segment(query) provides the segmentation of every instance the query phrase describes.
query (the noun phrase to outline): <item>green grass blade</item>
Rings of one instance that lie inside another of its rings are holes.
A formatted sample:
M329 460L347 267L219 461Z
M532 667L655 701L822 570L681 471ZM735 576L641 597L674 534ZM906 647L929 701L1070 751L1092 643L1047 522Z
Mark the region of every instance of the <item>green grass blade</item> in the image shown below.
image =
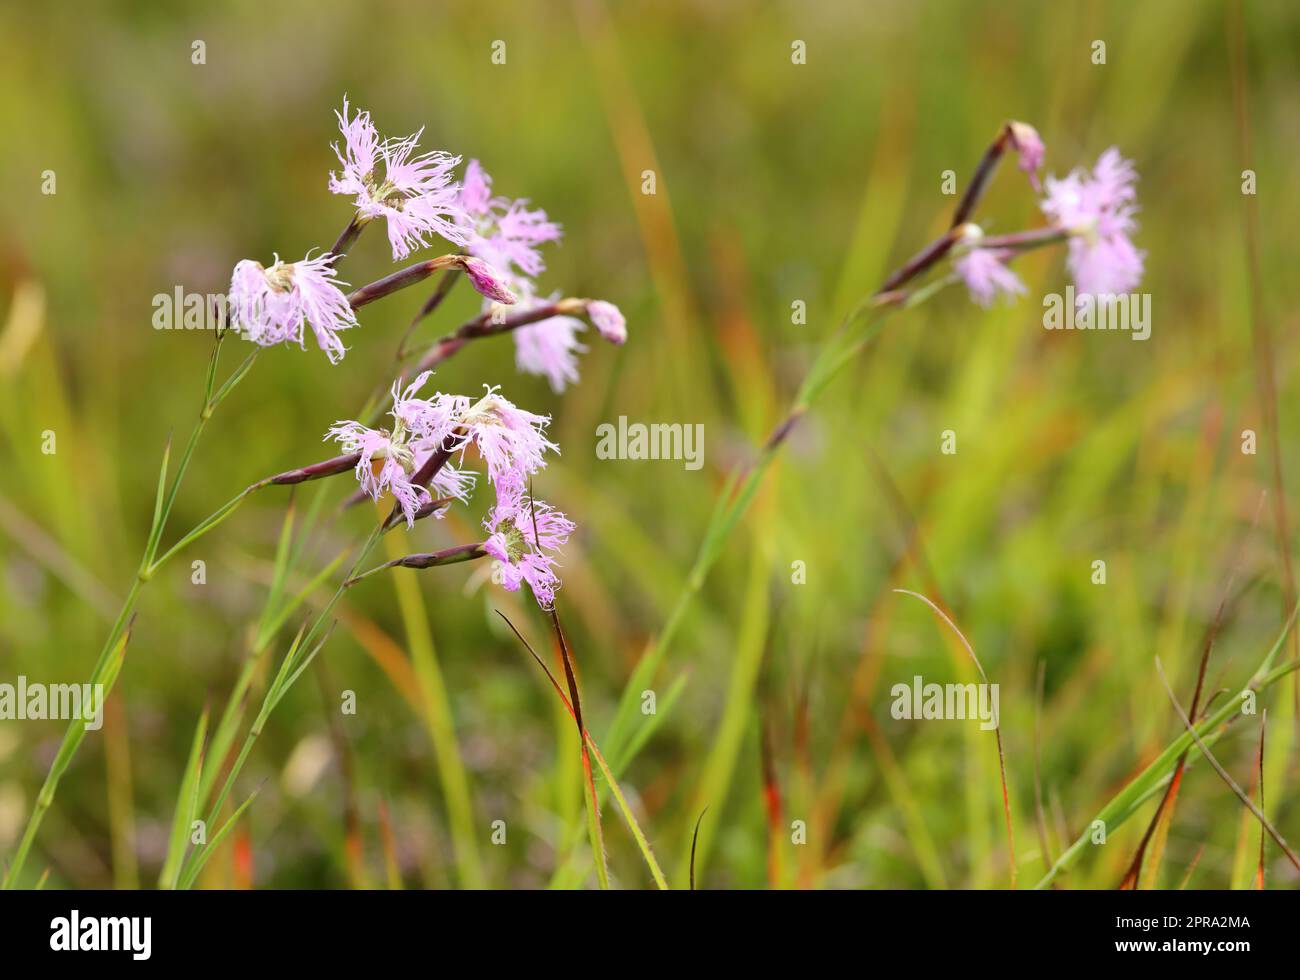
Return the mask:
M190 865L183 875L179 883L179 888L185 890L190 889L202 869L215 851L259 793L260 788L252 793L237 809L211 840L197 853L196 858Z
M1199 751L1190 732L1185 731L1178 737L1134 779L1122 789L1098 812L1084 832L1057 860L1035 887L1045 888L1076 863L1085 851L1091 838L1091 827L1100 821L1108 835L1126 820L1170 778L1179 758L1184 752ZM1211 747L1221 733L1214 732L1240 711L1243 698L1248 691L1262 692L1278 680L1300 667L1300 661L1293 661L1277 667L1271 667L1294 622L1296 613L1294 609L1279 637L1248 684L1233 698L1228 699L1212 714L1196 726L1196 734Z
M167 854L159 879L159 889L174 889L177 885L191 827L199 805L200 776L203 766L205 738L209 719L209 711L206 706L196 728L177 799Z

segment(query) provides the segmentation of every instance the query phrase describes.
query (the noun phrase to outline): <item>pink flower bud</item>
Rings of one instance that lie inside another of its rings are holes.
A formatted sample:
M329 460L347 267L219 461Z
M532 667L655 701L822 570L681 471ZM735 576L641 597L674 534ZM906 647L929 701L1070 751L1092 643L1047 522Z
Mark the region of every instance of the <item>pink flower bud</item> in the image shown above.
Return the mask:
M611 303L601 300L594 300L587 304L587 313L592 323L604 339L611 343L620 345L626 342L627 336L626 320L618 307Z
M508 287L504 280L494 268L482 260L474 257L467 256L460 258L458 263L469 278L475 289L485 297L499 303L511 305L517 302L517 297Z
M1035 190L1039 189L1037 173L1042 166L1046 148L1035 128L1023 122L1011 121L1009 127L1012 144L1019 156L1019 168L1028 175Z

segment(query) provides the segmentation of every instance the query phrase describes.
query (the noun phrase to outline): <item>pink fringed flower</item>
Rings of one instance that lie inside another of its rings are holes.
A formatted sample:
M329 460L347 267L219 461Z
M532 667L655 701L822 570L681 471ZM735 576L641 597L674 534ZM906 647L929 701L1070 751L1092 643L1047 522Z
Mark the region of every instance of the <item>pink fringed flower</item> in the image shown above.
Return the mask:
M441 151L415 155L423 130L404 138L381 141L368 112L359 112L349 119L349 107L345 97L342 113L336 112L344 142L343 150L335 143L334 149L342 166L342 176L330 175L329 188L332 193L352 195L361 220L385 217L393 258L399 259L428 244L425 237L433 233L461 247L468 242L464 228L468 220L458 202L461 188L451 178L461 158ZM377 172L380 162L384 166L382 179Z
M579 381L577 355L588 349L578 341L577 334L586 328L586 324L577 318L564 315L557 315L514 331L517 368L523 372L546 377L553 391L559 394L567 385ZM556 293L544 300L527 294L520 301L518 309L524 311L553 302L560 296Z
M498 485L514 476L520 481L545 466L544 455L548 450L558 452L558 446L546 439L544 431L551 419L520 409L489 387L486 395L466 411L459 421L487 465L489 480Z
M954 267L962 278L972 297L979 305L988 308L1000 293L1010 298L1027 292L1026 285L1006 266L1005 261L1011 253L1006 250L974 248L954 261Z
M468 165L458 204L467 216L467 247L471 254L486 261L509 276L536 277L546 268L538 246L562 238L561 227L548 219L544 209L529 209L527 200L492 197L492 180L475 158Z
M470 406L468 397L437 393L431 398L422 398L415 396L432 375L432 371L424 371L403 390L399 390L399 382L395 382L392 388L393 406L391 413L399 428L409 433L414 441L431 443L433 449L439 448L447 437L451 436L459 424L459 419Z
M409 526L413 525L415 511L431 498L428 490L411 482L410 475L414 466L414 457L411 447L403 441L401 431L394 434L366 427L355 421L345 421L334 424L325 438L339 441L345 453L361 453L355 471L361 489L377 501L382 493L391 493L398 503Z
M441 466L431 479L429 485L430 489L436 496L456 499L466 503L477 482L477 474L472 471L457 468L448 463ZM416 461L417 470L427 460L428 452L417 456ZM444 512L440 511L437 516L441 518Z
M534 279L546 269L539 246L562 238L561 226L549 220L544 210L529 208L527 199L512 200L492 194L492 179L475 158L468 164L458 203L468 216L469 253L500 271L517 298L512 298L517 310L526 311L546 302L554 302L558 294L545 301L537 297ZM579 379L577 357L587 349L577 340L586 323L574 316L558 315L514 331L517 369L544 377L557 394ZM626 323L614 305L598 301L588 305L588 315L604 338L616 344L626 340ZM492 298L490 293L480 287L479 291Z
M539 605L545 610L553 607L556 593L561 583L554 570L555 558L546 552L556 551L566 544L575 527L573 522L544 502L536 501L525 494L521 481L513 480L500 484L497 504L484 524L490 535L483 549L501 563L502 584L508 591L517 591L523 582L528 583Z
M334 364L343 358L346 349L337 333L358 325L353 311L339 285L346 285L335 277L330 256L326 255L285 264L277 258L269 269L252 260L243 260L234 267L229 294L233 326L247 339L264 347L292 341L304 347L304 325L310 325L319 346Z
M355 472L362 490L377 501L383 492L392 493L409 525L413 525L415 510L432 499L430 490L413 483L409 477L451 437L454 444L461 416L469 405L468 397L437 394L430 399L416 396L432 372L424 372L403 390L395 382L392 389L394 426L391 431L371 429L355 421L341 421L332 426L325 437L340 442L345 453L361 453ZM466 500L474 484L475 476L445 464L430 481L430 488L440 496Z
M491 389L473 405L467 397L437 393L426 399L417 395L432 373L425 371L404 389L393 383L392 431L371 429L354 421L338 421L325 436L341 443L346 453L361 453L356 472L363 490L376 499L386 490L396 497L409 524L414 522L414 511L431 498L430 490L440 497L467 499L477 475L445 463L429 480L429 490L411 483L409 475L418 471L434 452L463 450L472 442L487 465L489 479L498 486L522 486L529 476L544 466L544 453L559 449L543 435L550 418L523 411Z
M556 316L516 331L516 366L521 371L546 377L551 388L557 394L563 392L567 385L579 381L577 355L588 349L577 340L577 333L586 328L582 321L566 316Z
M1057 224L1070 233L1067 261L1078 294L1098 296L1128 293L1137 287L1142 279L1145 253L1135 247L1130 236L1136 228L1136 173L1130 161L1124 159L1113 146L1102 154L1091 174L1078 169L1063 179L1047 178L1042 210Z
M578 334L586 328L586 323L577 317L560 314L514 331L516 350L516 366L520 371L546 377L553 391L560 393L569 385L579 380L577 355L586 352L588 348L579 341ZM617 307L605 301L596 300L586 303L585 312L605 340L620 345L626 340L626 322ZM516 308L524 312L538 306L557 302L559 292L545 299L538 298L526 291ZM575 312L583 310L581 302L572 305Z
M491 177L484 171L478 159L471 159L467 165L465 176L462 182L460 196L460 204L464 212L472 218L478 219L489 213L492 202Z

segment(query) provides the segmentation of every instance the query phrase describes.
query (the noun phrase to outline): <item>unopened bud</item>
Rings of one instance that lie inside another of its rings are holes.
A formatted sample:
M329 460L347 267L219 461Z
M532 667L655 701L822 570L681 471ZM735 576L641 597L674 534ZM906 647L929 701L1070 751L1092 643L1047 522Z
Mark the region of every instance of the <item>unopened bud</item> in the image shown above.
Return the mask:
M611 303L601 300L592 300L587 304L586 312L592 323L605 340L614 344L623 344L627 338L626 320L618 307Z

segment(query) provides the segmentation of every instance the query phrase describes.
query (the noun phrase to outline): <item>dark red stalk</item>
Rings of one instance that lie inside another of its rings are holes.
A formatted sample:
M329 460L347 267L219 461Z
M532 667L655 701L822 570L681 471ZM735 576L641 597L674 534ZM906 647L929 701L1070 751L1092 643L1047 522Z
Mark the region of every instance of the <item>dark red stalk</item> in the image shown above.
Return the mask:
M1009 123L1003 127L996 138L983 154L970 183L954 214L950 227L955 228L965 223L974 211L996 169L998 163L1011 139L1011 131Z
M470 340L509 332L524 326L559 315L571 315L581 312L580 306L573 300L563 300L557 303L550 303L496 319L491 313L484 313L468 321L452 333L435 342L424 354L414 369L402 375L402 380L411 375L435 368L454 354Z
M389 562L385 567L402 567L419 569L459 563L478 559L487 555L482 542L458 545L432 553L419 553L406 556Z
M271 485L293 485L334 475L354 469L361 459L360 452L336 457L296 469L286 471L260 480L249 487L249 492Z
M878 291L877 296L893 291L925 272L939 261L962 236L955 226L942 236L929 244L886 279Z
M392 560L346 580L343 587L350 587L362 580L385 569L400 567L420 569L456 564L479 559L488 555L484 548L485 541L459 545L431 553L416 553Z
M329 251L334 257L335 262L345 255L359 236L366 223L358 220L358 216L354 214L348 225L343 230Z
M425 279L440 269L448 267L444 256L412 265L381 279L361 287L349 294L347 298L351 308L357 309Z

